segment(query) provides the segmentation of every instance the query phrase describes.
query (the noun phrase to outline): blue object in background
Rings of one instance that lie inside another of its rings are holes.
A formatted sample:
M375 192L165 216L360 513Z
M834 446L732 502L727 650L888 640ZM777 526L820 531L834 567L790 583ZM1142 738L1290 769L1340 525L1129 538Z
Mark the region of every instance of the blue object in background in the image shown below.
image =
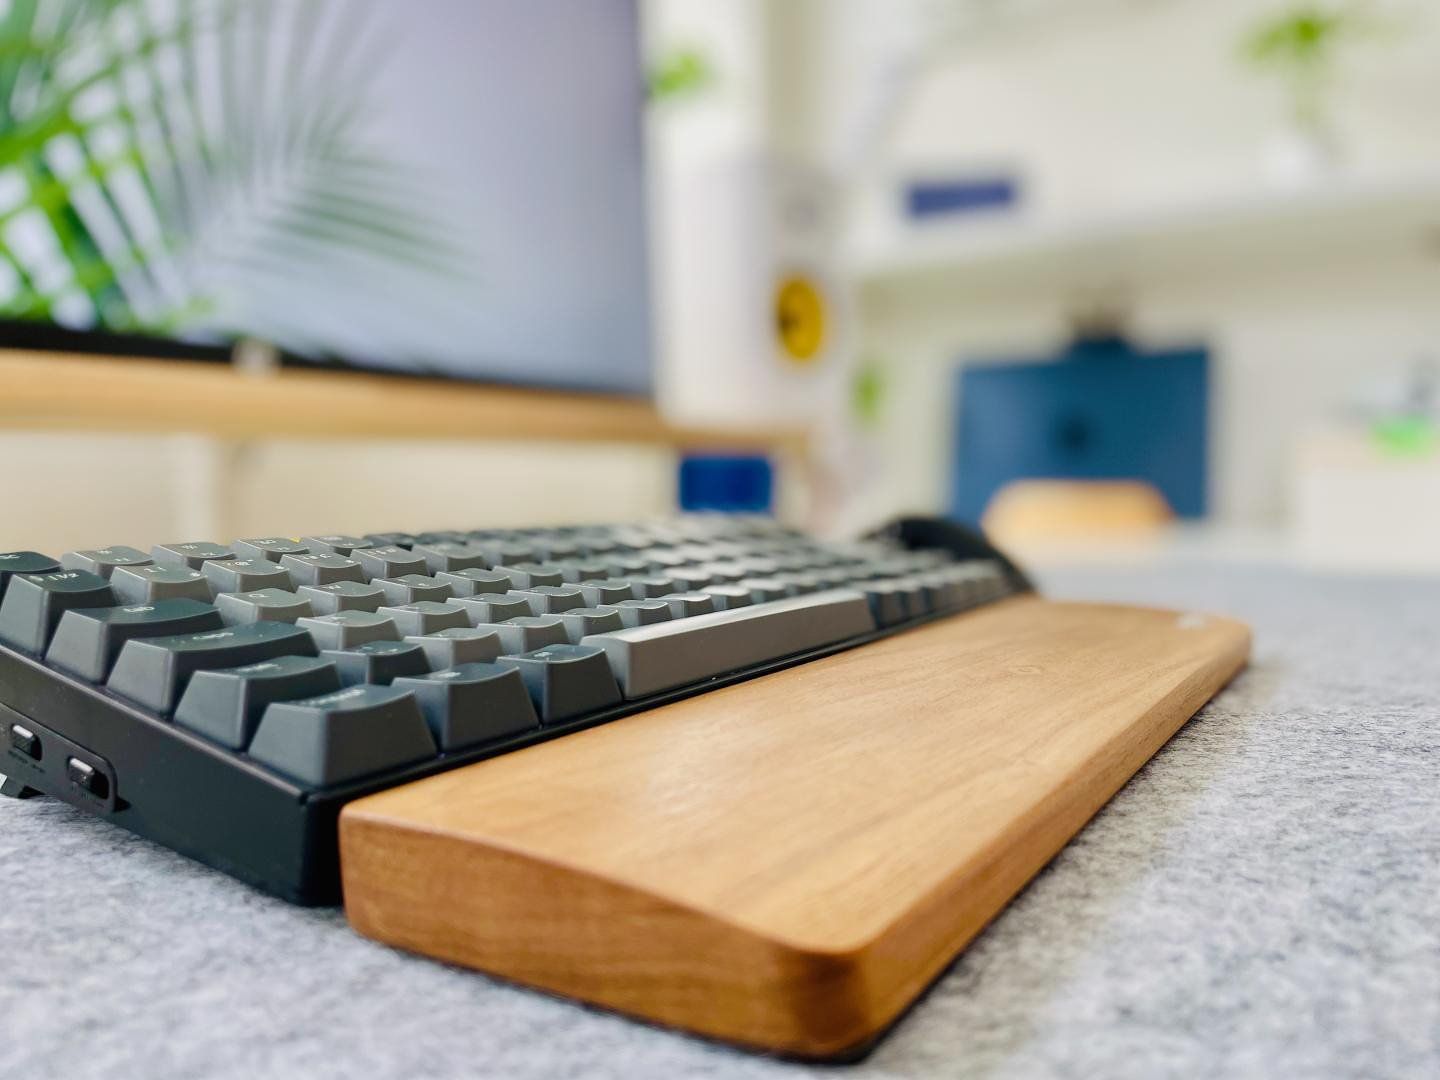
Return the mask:
M717 511L747 513L770 513L773 507L774 471L770 460L763 456L740 456L696 455L682 459L679 474L679 502L682 511Z
M1119 338L1080 341L1059 357L1039 362L963 365L956 380L958 425L951 511L962 521L978 522L994 494L1011 481L1022 479L1138 479L1154 484L1179 517L1202 517L1207 507L1208 380L1209 356L1205 348L1141 353Z
M1012 208L1019 202L1020 192L1018 179L1006 176L983 176L909 182L905 188L905 205L907 216L916 220Z

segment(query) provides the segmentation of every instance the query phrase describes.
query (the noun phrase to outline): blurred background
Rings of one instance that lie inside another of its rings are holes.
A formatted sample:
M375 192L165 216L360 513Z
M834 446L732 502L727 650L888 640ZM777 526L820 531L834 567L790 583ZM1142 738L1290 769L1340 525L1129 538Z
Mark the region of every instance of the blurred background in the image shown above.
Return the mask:
M456 528L635 519L691 508L768 509L826 533L851 534L904 511L974 520L1030 562L1159 559L1186 552L1360 573L1440 573L1440 10L1425 0L629 0L396 4L369 0L0 0L0 547L44 550L256 535Z

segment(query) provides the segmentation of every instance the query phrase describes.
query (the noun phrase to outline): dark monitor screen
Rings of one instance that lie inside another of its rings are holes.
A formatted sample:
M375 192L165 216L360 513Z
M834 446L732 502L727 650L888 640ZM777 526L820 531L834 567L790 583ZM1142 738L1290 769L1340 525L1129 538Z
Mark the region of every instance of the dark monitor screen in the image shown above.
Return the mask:
M650 386L650 325L641 131L643 88L635 0L11 0L0 4L0 340L164 346L199 353L256 338L299 360L460 378L640 391Z

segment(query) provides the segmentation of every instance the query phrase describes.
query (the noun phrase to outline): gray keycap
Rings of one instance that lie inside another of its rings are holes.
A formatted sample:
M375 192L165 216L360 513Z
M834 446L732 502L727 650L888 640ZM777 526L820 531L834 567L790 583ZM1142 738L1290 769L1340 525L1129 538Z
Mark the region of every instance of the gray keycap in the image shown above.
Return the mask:
M279 538L274 537L234 540L231 545L240 557L246 559L261 559L277 563L284 555L312 553L308 545L301 540L294 538Z
M599 648L586 645L564 644L548 646L517 655L504 655L496 662L502 666L512 667L519 671L542 723L555 723L592 713L619 703L621 697L605 653Z
M469 663L488 662L495 660L502 652L499 635L492 631L467 626L463 628L449 628L422 635L407 635L405 641L418 645L424 650L431 669L437 671Z
M237 555L232 549L226 546L206 541L196 541L157 545L152 548L151 554L156 564L185 567L197 571L204 562L210 559L234 559Z
M453 542L439 542L431 544L418 545L412 549L411 553L424 559L428 574L437 574L443 571L448 572L470 569L487 569L489 564L484 552L478 547L470 544Z
M134 638L166 636L220 629L224 626L219 613L213 606L191 599L177 599L149 604L66 610L60 621L46 653L46 663L93 682L102 682L108 675L125 642Z
M449 585L435 578L420 574L407 574L396 578L377 578L372 581L373 585L381 589L385 596L388 604L401 605L425 601L436 602L450 601L454 595Z
M11 552L0 552L0 599L5 594L9 581L19 574L33 574L53 572L64 569L59 562L44 554L32 551L15 551Z
M421 636L452 628L470 629L470 622L465 609L453 603L430 601L418 601L391 606L382 606L377 613L393 620L401 634L407 636Z
M679 592L695 592L702 591L713 579L709 571L701 567L692 565L675 567L667 571L667 575L675 581Z
M395 687L359 686L300 701L270 704L248 748L251 759L313 788L329 786L432 758L437 752L434 740L413 695Z
M351 648L370 641L397 641L401 637L393 621L378 614L362 611L348 610L326 615L298 619L296 625L310 634L319 649L342 649Z
M500 623L516 617L525 616L532 614L529 602L522 597L505 594L483 594L478 596L467 598L458 598L454 602L465 610L472 626Z
M627 580L619 579L584 580L576 586L583 596L587 605L592 606L612 605L626 599L633 598L631 583Z
M188 598L207 603L211 601L213 595L210 585L202 572L174 565L116 567L109 578L118 598L126 604L147 604L162 600Z
M299 554L282 556L279 566L288 572L296 585L323 585L343 581L364 582L367 576L361 566L352 559L332 554Z
M715 610L715 603L707 593L700 592L671 593L658 599L670 606L673 619L681 619L710 613Z
M503 654L517 654L556 644L568 644L568 636L561 620L554 616L520 616L499 623L479 625L478 629L493 631L500 637Z
M753 603L765 603L785 598L795 594L789 585L774 579L758 578L746 578L737 583L740 587L748 589Z
M131 547L121 546L112 546L98 549L89 549L65 553L61 559L62 568L88 571L109 579L114 569L120 566L152 565L154 561L149 554Z
M900 588L891 580L882 580L865 584L861 589L867 600L877 624L881 626L890 626L906 621L909 617L909 606L907 592Z
M351 553L351 558L360 565L365 579L394 578L412 574L427 575L427 567L424 559L403 548L392 545L365 549L357 549Z
M334 664L317 657L291 655L228 669L197 671L192 677L175 710L175 723L232 749L241 750L248 745L268 705L277 701L289 701L327 694L342 689L339 676Z
M364 538L340 534L315 535L301 538L312 552L319 554L333 554L348 558L354 550L376 546L373 541Z
M641 626L670 621L673 617L669 604L661 600L647 600L632 599L619 602L613 607L620 615L625 627Z
M705 588L705 593L711 597L716 610L730 610L736 608L750 606L753 600L749 589L737 585L713 584Z
M424 676L395 679L394 687L413 694L437 743L445 751L458 750L537 729L539 720L519 670L488 662L473 662L458 665Z
M608 574L608 565L604 560L562 560L555 563L561 573L564 583L571 584L576 584L581 581L602 578Z
M650 573L651 564L646 560L630 555L617 553L606 556L598 561L603 562L608 577L631 579L645 576Z
M584 637L623 629L625 625L619 610L613 607L597 606L570 610L562 613L558 616L565 625L568 640L573 644L579 644Z
M538 586L527 590L512 590L509 595L522 599L529 605L531 614L538 615L549 615L572 609L586 606L586 599L580 590L572 586Z
M563 577L559 568L549 564L533 563L522 563L511 565L498 565L494 567L496 572L505 574L510 580L512 590L528 590L543 586L560 586L563 582Z
M299 618L312 616L314 612L308 600L294 592L276 588L268 588L237 593L222 593L216 597L215 604L227 626L267 621L294 623Z
M214 594L251 591L268 588L290 590L294 585L287 571L269 560L252 558L233 560L208 560L201 569Z
M86 571L62 570L40 574L17 574L11 577L0 605L0 639L9 645L36 653L44 653L64 613L73 608L109 608L117 605L115 593L103 577Z
M818 647L835 644L873 631L877 627L865 596L856 590L838 590L589 637L581 643L603 647L626 698L635 698L731 672Z
M631 579L632 597L637 600L650 599L655 599L681 591L678 584L671 577L650 575Z
M352 611L377 612L386 600L383 590L367 582L341 581L322 585L303 585L297 590L298 594L308 599L316 615L333 614L342 611Z
M491 566L495 567L529 563L538 558L538 553L533 546L526 542L513 539L503 538L499 539L479 539L473 540L484 554Z
M321 656L336 665L342 684L348 686L369 684L388 685L397 677L422 675L430 672L430 666L424 649L414 643L403 641L370 641L350 648L322 650Z
M509 575L492 570L474 568L457 571L442 571L434 575L436 580L450 586L455 597L468 597L489 594L504 594L513 586Z
M737 564L724 562L713 562L701 565L700 570L710 575L710 584L732 584L748 576L748 571Z

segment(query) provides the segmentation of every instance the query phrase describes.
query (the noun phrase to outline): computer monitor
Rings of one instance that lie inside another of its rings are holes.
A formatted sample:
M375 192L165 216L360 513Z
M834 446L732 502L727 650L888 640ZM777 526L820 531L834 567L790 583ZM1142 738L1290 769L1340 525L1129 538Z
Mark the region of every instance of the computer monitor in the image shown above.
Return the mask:
M634 0L76 0L0 5L0 341L204 356L248 338L268 342L296 362L528 384L643 391L650 385L650 328L642 149L643 83Z

